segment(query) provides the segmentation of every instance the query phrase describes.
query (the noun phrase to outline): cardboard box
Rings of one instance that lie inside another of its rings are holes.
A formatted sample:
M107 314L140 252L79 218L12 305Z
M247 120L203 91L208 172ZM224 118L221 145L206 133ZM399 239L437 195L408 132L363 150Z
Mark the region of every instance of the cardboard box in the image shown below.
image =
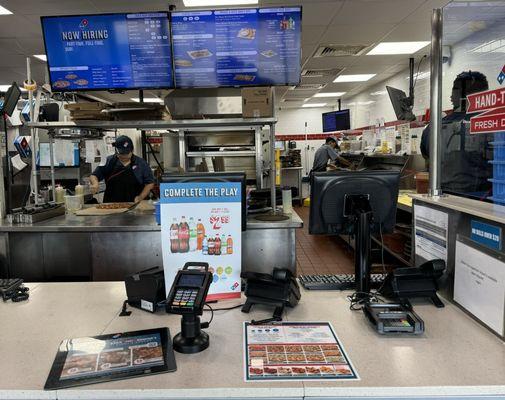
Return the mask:
M242 88L242 114L244 118L265 118L273 116L273 88L269 87L254 87L250 88Z

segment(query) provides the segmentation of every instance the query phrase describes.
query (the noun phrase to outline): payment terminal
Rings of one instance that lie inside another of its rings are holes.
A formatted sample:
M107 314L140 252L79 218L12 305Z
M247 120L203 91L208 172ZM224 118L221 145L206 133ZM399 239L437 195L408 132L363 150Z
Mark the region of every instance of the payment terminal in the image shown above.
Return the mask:
M212 274L208 271L209 265L205 263L189 262L184 265L183 269L178 272L175 278L174 283L167 298L166 309L167 313L182 315L181 326L181 332L174 337L173 344L174 350L183 353L196 353L205 350L209 345L209 336L200 330L208 326L208 324L202 326L199 316L202 315L206 297L212 280Z

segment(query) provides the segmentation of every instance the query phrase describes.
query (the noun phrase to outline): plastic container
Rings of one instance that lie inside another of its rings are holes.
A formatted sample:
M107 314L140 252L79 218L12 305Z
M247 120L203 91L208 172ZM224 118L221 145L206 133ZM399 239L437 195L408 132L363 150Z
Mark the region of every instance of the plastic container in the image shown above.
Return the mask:
M59 186L56 186L55 197L55 199L56 203L61 204L65 202L65 195L66 191L63 187Z
M75 195L84 195L84 186L79 184L75 186Z
M419 172L417 173L416 173L414 178L416 183L416 192L419 194L424 194L428 193L429 185L429 173L427 172Z
M84 201L84 197L82 195L78 195L74 196L66 195L65 197L64 195L65 201L65 207L66 211L70 213L74 213L77 211L82 209Z
M287 187L282 189L282 197L283 213L286 214L292 214L293 211L292 206L292 192L290 187Z
M155 219L157 224L160 225L161 225L161 210L160 203L161 202L157 201L153 203L153 204L155 208Z

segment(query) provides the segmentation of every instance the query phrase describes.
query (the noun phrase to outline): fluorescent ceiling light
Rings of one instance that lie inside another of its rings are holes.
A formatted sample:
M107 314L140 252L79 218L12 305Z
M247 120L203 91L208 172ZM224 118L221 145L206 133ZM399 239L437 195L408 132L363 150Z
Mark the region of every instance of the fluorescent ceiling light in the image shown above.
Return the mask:
M302 105L302 108L315 108L324 107L328 104L326 103L307 103Z
M318 93L313 96L314 97L324 98L325 97L339 97L343 96L346 92L328 92L326 93Z
M380 43L375 47L366 54L368 55L383 55L406 54L411 54L415 53L431 43L428 41L417 41L413 42L384 42Z
M386 95L387 93L387 91L383 90L385 91L378 91L370 93L371 96L379 96Z
M47 58L46 54L42 54L38 55L33 55L33 57L34 57L45 62L47 62Z
M0 84L0 92L6 92L11 86L11 84ZM24 92L26 91L22 85L20 86L19 86L22 92Z
M144 97L143 102L148 103L158 103L163 104L164 102L164 100L157 98L145 98ZM140 98L130 98L135 102L140 102Z
M218 6L241 5L258 4L259 0L183 0L184 6L189 7L197 7Z
M0 15L9 15L14 14L11 11L2 6L0 6Z
M425 79L430 78L430 71L424 71L426 72L422 72L415 74L414 75L414 80L421 80ZM409 80L410 80L410 76L408 76L404 79Z
M333 82L335 83L352 82L362 82L367 81L377 75L375 74L356 74L352 75L341 75L336 78Z

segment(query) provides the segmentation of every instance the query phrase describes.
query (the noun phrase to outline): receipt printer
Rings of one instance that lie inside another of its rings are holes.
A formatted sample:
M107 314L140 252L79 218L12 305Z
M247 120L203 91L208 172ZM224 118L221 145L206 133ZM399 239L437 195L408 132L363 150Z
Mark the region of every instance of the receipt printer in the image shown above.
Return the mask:
M127 302L130 306L142 309L154 313L157 308L157 304L165 300L165 292L164 271L162 267L154 267L139 272L127 277L125 280L125 284L127 296Z

